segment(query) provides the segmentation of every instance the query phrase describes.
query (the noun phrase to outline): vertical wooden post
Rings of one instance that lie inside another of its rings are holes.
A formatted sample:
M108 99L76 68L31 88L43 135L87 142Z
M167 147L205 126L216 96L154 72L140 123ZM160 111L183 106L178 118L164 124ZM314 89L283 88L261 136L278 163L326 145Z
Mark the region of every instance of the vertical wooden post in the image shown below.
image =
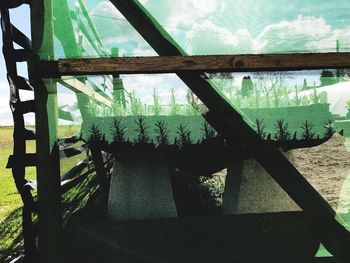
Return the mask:
M125 92L122 80L119 75L120 74L113 74L113 99L114 103L118 103L118 106L123 107L124 111L126 108ZM117 47L111 49L111 53L112 57L118 57L119 51Z
M38 75L39 69L34 67L30 64L39 58L44 60L53 59L54 46L53 39L52 8L52 0L32 0L31 5L31 25L33 45L33 56L29 64L29 72L30 81L35 90L36 116L36 129L37 139L36 143L37 155L37 171L38 193L39 217L39 231L38 236L39 258L39 263L55 263L61 262L60 258L61 254L61 235L62 221L61 206L60 183L60 171L59 154L57 142L57 124L58 120L57 93L56 82L52 80L43 81Z
M91 150L91 154L94 166L95 166L96 171L96 175L99 183L99 187L101 200L100 204L103 211L107 211L108 199L108 195L109 185L107 179L107 175L104 163L102 152L100 148L96 143L93 143L89 145L89 146Z

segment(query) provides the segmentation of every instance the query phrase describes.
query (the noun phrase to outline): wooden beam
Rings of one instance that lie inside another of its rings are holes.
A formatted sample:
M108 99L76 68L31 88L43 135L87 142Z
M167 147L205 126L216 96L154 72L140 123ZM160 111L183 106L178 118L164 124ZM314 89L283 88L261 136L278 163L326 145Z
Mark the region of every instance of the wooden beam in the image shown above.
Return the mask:
M315 225L319 230L319 234L324 244L337 258L350 260L350 253L347 246L350 244L350 237L349 232L334 219L335 214L331 207L322 197L284 156L277 148L270 144L263 141L249 125L244 120L220 91L213 83L205 79L202 74L196 74L185 72L177 74L211 111L205 116L209 123L229 140L239 140L255 157L269 173L273 178L314 221ZM165 56L187 55L176 43L172 38L140 3L138 0L110 0L159 55Z
M35 87L34 91L36 112L35 113L37 163L38 211L38 220L39 224L38 237L39 258L38 262L43 263L58 263L62 262L61 255L62 235L62 217L61 196L60 171L59 148L57 142L58 107L57 102L57 86L55 80L49 80L43 81L37 73L42 70L32 66L39 59L34 55L29 62L28 66L30 83ZM33 54L39 54L41 59L46 60L53 59L54 43L53 37L52 12L52 0L31 0L31 28L33 44Z
M323 69L332 68L330 69L350 68L350 53L310 53L306 54L279 54L257 55L229 55L189 56L136 57L126 57L67 59L63 59L58 61L57 71L58 75L80 75L123 74L164 73L183 72L187 71L202 72L242 72L265 71L274 71Z
M93 98L98 102L107 106L110 107L112 106L113 102L111 99L108 99L97 92L93 89L89 87L85 84L77 79L73 78L64 78L61 80L59 80L59 83L72 90L75 92L84 94L91 98Z

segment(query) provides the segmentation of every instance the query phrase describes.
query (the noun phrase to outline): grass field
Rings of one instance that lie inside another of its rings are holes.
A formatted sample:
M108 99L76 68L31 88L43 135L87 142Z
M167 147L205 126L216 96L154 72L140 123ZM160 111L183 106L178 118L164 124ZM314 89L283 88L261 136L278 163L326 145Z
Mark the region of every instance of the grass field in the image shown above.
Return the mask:
M22 202L19 194L18 193L13 180L11 169L6 169L6 166L8 158L13 152L13 143L12 141L13 127L9 127L0 127L0 262L6 261L6 257L10 254L10 251L15 251L22 246L21 235L21 212ZM63 173L66 171L80 160L85 158L84 153L65 160L61 161L61 172ZM59 128L59 137L65 137L74 134L79 130L79 126L67 126ZM36 171L35 167L26 168L26 179L36 180ZM35 152L35 141L27 141L27 153Z
M6 169L6 165L8 158L12 153L13 148L12 137L13 127L0 127L0 177L1 175L0 184L0 223L14 210L21 206L21 202L20 197L17 191L13 180L12 175L11 169ZM35 168L27 168L26 173L28 179L35 179L35 175L36 171ZM35 142L30 140L27 144L27 152L35 152Z
M8 158L12 153L13 149L12 135L13 131L13 127L0 127L0 200L0 260L5 257L9 250L11 250L20 243L21 225L21 212L22 202L14 183L11 170L6 168ZM26 172L29 177L26 178L35 179L35 168L27 168ZM35 142L31 141L27 143L28 152L35 152Z

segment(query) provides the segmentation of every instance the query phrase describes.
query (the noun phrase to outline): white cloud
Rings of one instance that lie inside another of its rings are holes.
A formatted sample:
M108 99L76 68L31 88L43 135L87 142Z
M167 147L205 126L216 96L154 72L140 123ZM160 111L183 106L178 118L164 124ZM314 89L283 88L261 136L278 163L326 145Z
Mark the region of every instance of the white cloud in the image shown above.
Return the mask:
M9 105L9 88L8 84L4 82L0 82L0 126L7 125L13 125L13 121L10 108Z
M210 54L216 54L241 53L248 52L252 50L254 45L254 40L249 32L245 29L241 29L233 33L229 29L222 27L217 26L213 21L208 20L202 23L194 24L191 30L186 35L188 40L186 50L191 54L197 55Z
M267 25L255 38L248 30L242 29L232 32L227 28L218 26L212 20L207 20L201 23L195 23L190 31L187 32L186 50L191 54L199 55L212 54L228 54L251 53L274 53L297 52L334 52L336 49L336 41L339 41L342 51L349 51L350 47L350 26L342 29L333 29L326 21L323 17L308 17L300 16L292 21L282 21L278 23Z
M169 12L168 21L167 19L166 24L172 27L176 27L182 24L187 25L191 25L195 23L200 19L202 19L213 13L215 13L219 5L217 0L195 1L182 0L178 0L175 7L173 6L174 2L170 1L167 11Z
M323 17L299 16L294 20L284 20L268 25L257 35L253 36L245 27L235 31L218 23L217 13L225 9L225 2L219 2L215 0L197 1L178 0L175 5L169 1L158 3L146 0L141 1L146 7L184 48L189 54L218 54L241 53L270 53L293 52L324 52L335 51L336 41L339 40L342 47L350 47L350 28L335 29L331 27ZM103 40L107 46L119 46L121 55L131 56L130 55L144 56L157 55L153 50L131 26L117 9L108 1L101 1L91 12ZM109 26L113 21L115 27Z
M264 29L256 39L257 47L257 51L260 53L283 52L326 52L335 51L336 44L336 40L339 40L343 43L350 43L348 37L350 34L350 28L339 29L335 30L329 25L323 17L309 17L299 16L295 21L285 21L267 26Z

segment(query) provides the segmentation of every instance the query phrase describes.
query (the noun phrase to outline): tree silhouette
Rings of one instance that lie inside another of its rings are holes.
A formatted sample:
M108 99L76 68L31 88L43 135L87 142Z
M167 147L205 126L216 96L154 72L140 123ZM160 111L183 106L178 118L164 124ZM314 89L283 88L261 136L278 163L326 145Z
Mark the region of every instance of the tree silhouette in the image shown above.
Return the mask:
M252 93L253 89L253 83L250 76L245 76L242 81L241 93L243 97L247 97Z
M320 80L321 86L331 85L337 83L337 81L332 71L328 70L323 70L321 73Z

